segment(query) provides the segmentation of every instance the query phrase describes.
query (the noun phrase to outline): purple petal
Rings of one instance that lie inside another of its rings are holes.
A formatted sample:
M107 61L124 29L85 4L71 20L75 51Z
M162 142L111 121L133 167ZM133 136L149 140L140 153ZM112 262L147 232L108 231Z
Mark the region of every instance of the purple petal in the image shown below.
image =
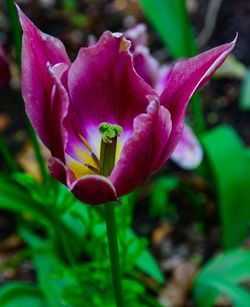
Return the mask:
M53 178L54 178L67 186L71 186L71 185L76 179L73 173L69 170L67 168L62 161L56 158L50 158L48 162L48 167L49 171Z
M157 118L154 129L153 133L155 134L153 135L154 141L154 151L153 158L151 164L151 170L149 171L153 172L157 170L165 164L166 160L162 162L162 155L163 153L169 145L169 138L171 133L172 127L171 115L170 113L164 106L160 105L158 112Z
M60 62L65 72L70 62L63 45L61 41L39 31L31 21L23 14L21 10L17 7L21 24L23 29L22 62L22 90L27 114L40 138L47 147L51 150L53 155L62 158L63 145L62 134L59 130L64 116L65 116L68 100L66 92L61 84L58 71L51 69L49 74L47 66L49 62L51 67Z
M132 54L133 54L133 60L135 69L139 76L143 78L150 86L154 88L156 86L159 75L159 64L157 60L149 54L149 49L143 46L138 46Z
M6 86L8 83L10 79L10 72L7 58L5 53L1 45L0 46L0 88Z
M162 159L166 160L172 152L179 140L183 126L186 108L190 99L195 92L207 82L215 70L224 62L226 58L235 46L236 38L233 42L219 46L190 59L177 62L173 68L169 77L166 87L160 97L161 104L165 106L170 112L173 126L169 141L170 143L163 156Z
M202 148L199 142L191 128L185 124L179 142L175 148L174 151L171 156L171 160L172 160L182 168L185 169L190 170L196 168L201 162L203 157L203 153Z
M129 40L130 40L132 44L131 49L132 53L136 47L139 46L146 46L148 42L148 38L146 25L144 24L138 24L125 32L125 37Z
M166 145L171 129L170 113L162 105L162 108L156 98L150 97L151 101L147 109L147 113L138 115L134 120L134 129L132 137L126 142L122 151L120 158L114 168L109 178L114 185L118 196L125 194L131 191L145 180L151 171L157 167L159 156L160 158Z
M168 64L170 65L163 66L159 69L158 74L158 78L156 83L155 88L158 94L161 95L161 94L164 90L166 86L172 71L174 64Z
M124 131L133 131L133 119L139 114L145 112L148 104L147 95L154 95L155 91L143 80L134 71L131 55L128 51L129 43L121 34L113 34L107 31L102 36L96 45L88 48L82 48L79 52L77 58L69 70L68 79L69 90L71 101L69 111L66 120L66 124L69 135L68 145L66 150L69 154L74 155L74 149L75 145L83 146L78 134L80 134L92 145L90 135L98 133L98 127L100 123L107 122L120 125Z
M49 166L49 170L53 178L54 178L66 185L78 199L89 204L94 205L102 204L111 201L117 201L117 196L116 191L113 185L106 177L98 175L87 175L77 180L76 179L71 171L58 159L54 158L50 158L48 166Z
M113 185L106 177L98 175L86 175L73 183L73 184L70 188L73 194L80 200L89 204L94 205L102 204L111 201L117 201L117 196L116 191Z
M56 157L65 162L65 155L64 155L66 144L67 137L67 133L64 128L63 121L68 112L69 100L68 94L65 89L61 82L61 78L67 68L67 64L61 63L53 66L48 65L49 77L54 84L52 89L51 94L50 108L47 120L47 130L49 134L48 137L49 143L48 148L50 149L52 156Z
M158 79L159 71L159 63L155 58L151 56L148 48L147 47L147 43L148 39L146 26L143 24L139 24L125 32L125 37L132 42L130 50L133 56L134 67L136 71L148 84L154 88Z

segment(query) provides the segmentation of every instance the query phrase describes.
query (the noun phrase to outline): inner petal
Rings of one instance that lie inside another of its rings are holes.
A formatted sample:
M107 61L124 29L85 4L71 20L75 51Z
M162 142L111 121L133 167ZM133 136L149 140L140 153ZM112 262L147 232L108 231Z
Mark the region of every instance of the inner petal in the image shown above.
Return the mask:
M98 128L100 125L94 126L90 125L84 129L85 134L79 133L78 136L74 133L74 137L70 139L75 141L68 146L67 145L66 158L66 163L68 167L74 174L77 179L85 175L92 174L99 174L99 166L101 146L101 140L102 136ZM116 149L115 164L119 160L122 149L127 140L131 137L132 133L129 129L124 130L119 138L118 136Z

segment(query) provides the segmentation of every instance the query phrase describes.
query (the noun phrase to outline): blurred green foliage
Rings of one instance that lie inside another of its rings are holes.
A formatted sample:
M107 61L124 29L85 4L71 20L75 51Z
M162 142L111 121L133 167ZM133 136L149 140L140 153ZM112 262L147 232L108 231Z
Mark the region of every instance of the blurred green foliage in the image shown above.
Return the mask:
M224 296L232 303L234 307L248 307L250 300L250 294L247 288L250 278L250 251L241 249L235 249L215 257L208 262L201 270L196 278L193 291L195 300L198 307L209 307L214 306L218 298Z
M206 133L203 137L202 142L203 140L204 149L209 161L214 175L214 179L211 183L211 187L218 196L218 203L221 221L222 233L222 241L224 248L231 248L239 246L247 236L249 234L250 216L250 171L247 156L247 150L240 138L234 130L234 129L228 126L221 126Z
M187 13L185 1L181 0L159 0L155 1L147 0L140 0L141 5L144 11L147 18L149 19L159 35L166 46L170 51L172 55L175 59L183 57L188 57L193 56L197 54L197 50L193 30Z
M81 306L84 300L88 301L90 306L100 306L100 301L105 302L109 306L113 306L113 294L111 286L111 280L105 226L102 207L93 208L76 200L67 188L52 179L44 185L40 185L30 177L21 173L15 173L11 176L0 176L0 209L13 211L17 215L18 233L25 242L37 273L37 287L29 287L25 284L12 284L2 287L0 291L0 301L4 300L7 304L1 306L17 306L18 303L29 299L39 306L40 300L46 302L46 306ZM119 225L119 237L122 266L125 279L125 299L129 306L147 306L147 300L154 302L153 306L159 306L154 298L146 293L146 285L138 281L139 277L143 279L144 274L151 276L159 285L164 282L164 277L155 259L147 249L147 241L138 237L130 228L133 206L136 200L135 195L131 194L123 198L123 206L117 207L117 221ZM23 294L15 298L9 294L13 291L19 292L24 289Z

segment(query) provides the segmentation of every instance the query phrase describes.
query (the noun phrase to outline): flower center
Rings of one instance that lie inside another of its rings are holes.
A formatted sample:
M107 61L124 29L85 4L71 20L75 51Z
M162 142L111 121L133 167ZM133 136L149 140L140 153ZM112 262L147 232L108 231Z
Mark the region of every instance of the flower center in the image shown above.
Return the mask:
M77 178L79 178L85 175L93 173L98 174L105 176L109 176L116 162L119 158L122 146L121 140L117 138L122 134L123 130L119 125L111 124L104 122L98 126L99 132L94 139L97 145L94 150L86 138L79 133L79 137L84 145L84 151L79 145L75 148L78 159L76 160L68 157L69 168L71 169Z
M120 136L123 131L123 129L118 125L113 125L105 122L99 125L99 130L102 135L101 145L100 160L100 174L104 175L105 176L109 176L114 166L116 153L117 141L118 136Z

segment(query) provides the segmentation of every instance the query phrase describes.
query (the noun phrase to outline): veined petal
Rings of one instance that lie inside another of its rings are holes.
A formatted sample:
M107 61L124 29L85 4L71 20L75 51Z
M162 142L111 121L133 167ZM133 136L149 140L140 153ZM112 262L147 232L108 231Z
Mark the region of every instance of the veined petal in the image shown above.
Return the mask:
M51 139L52 130L56 129L56 135L61 134L58 130L60 127L62 121L61 117L65 115L65 110L62 110L67 103L61 101L57 97L62 95L65 100L65 91L63 94L63 85L59 86L60 80L55 72L48 73L47 63L48 63L52 66L61 62L66 67L70 65L70 61L63 45L61 41L53 37L43 33L23 14L21 10L17 7L23 31L22 58L22 91L25 103L26 112L40 138L43 142L52 152L52 153L60 158L63 158L58 154L62 149L62 141L60 140L60 146L53 144L58 142L58 139ZM57 94L53 94L52 90L56 87ZM57 110L60 114L55 114L52 110ZM54 99L53 106L51 104ZM51 94L53 98L51 101Z
M98 126L103 122L120 125L124 131L133 131L133 119L139 114L145 112L148 104L147 95L155 95L155 91L141 78L136 73L133 66L131 55L128 50L130 42L125 39L122 34L116 34L106 31L95 45L91 47L81 49L76 59L69 69L68 78L68 83L70 98L71 99L69 111L65 122L69 136L68 145L66 149L67 153L75 157L74 148L83 146L79 136L82 135L92 147L96 147L91 136L98 134Z
M184 126L180 139L171 156L171 160L175 162L177 164L182 168L184 169L191 170L195 168L201 163L203 156L203 151L201 146L197 138L194 133L188 125L184 124Z
M139 114L134 120L134 129L131 137L124 145L120 158L114 168L109 178L115 187L118 196L128 193L140 184L145 181L150 172L156 168L158 161L167 142L171 129L171 124L170 115L167 109L160 105L156 98L149 97L151 101L147 109L147 113Z
M98 175L86 175L73 183L70 188L73 194L80 200L89 204L94 205L102 204L111 201L117 201L117 196L115 188L113 185L106 177Z
M0 46L0 88L3 87L8 84L8 83L10 79L10 72L8 63L6 55L1 45Z
M219 46L192 58L186 60L178 61L172 69L171 73L168 77L168 81L166 86L160 97L160 101L170 112L173 126L170 138L170 143L163 155L164 160L168 158L174 149L179 140L183 126L186 108L190 99L195 92L207 82L213 73L225 60L234 47L236 41L236 37L233 42Z

